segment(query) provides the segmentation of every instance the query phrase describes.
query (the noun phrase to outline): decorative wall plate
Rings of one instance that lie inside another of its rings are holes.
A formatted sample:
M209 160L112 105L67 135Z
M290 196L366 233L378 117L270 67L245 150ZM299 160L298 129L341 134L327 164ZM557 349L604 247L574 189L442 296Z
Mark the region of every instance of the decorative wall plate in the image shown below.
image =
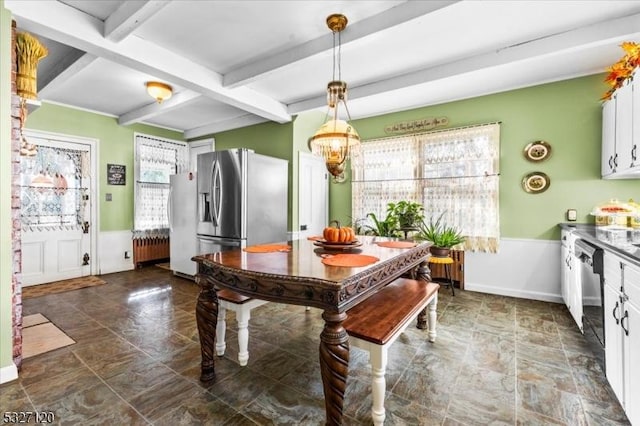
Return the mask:
M528 174L523 178L522 182L522 186L525 191L529 193L540 193L545 191L550 185L550 179L545 173L541 172L533 172Z
M551 153L551 146L547 142L543 141L536 141L528 144L524 149L524 153L525 157L530 161L535 162L539 162L544 160L550 157Z

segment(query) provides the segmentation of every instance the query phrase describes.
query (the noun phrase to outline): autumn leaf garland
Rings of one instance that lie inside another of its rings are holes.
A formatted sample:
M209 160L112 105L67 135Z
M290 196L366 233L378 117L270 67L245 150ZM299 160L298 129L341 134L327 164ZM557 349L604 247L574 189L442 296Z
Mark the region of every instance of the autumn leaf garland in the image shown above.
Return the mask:
M640 66L640 45L634 42L624 42L620 45L625 52L625 54L618 62L607 68L608 73L604 81L611 87L606 91L601 100L605 101L611 99L613 94L631 76L636 67Z

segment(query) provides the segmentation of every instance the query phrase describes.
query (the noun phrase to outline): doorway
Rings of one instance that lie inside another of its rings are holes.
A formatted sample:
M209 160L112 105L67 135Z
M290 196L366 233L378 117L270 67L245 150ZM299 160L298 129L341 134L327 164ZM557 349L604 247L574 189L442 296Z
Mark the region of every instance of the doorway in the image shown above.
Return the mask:
M324 161L321 157L315 156L309 153L299 152L299 231L299 238L321 235L328 222L328 174L326 170Z
M96 177L97 163L97 140L24 129L23 134L29 149L21 152L20 161L21 222L22 286L29 286L94 274L97 270L94 258L96 253L97 219Z

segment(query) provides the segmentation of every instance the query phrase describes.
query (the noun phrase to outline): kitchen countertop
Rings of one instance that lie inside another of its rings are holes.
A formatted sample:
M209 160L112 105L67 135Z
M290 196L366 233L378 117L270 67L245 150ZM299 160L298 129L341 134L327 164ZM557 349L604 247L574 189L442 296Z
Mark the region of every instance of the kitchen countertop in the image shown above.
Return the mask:
M640 267L640 229L626 228L618 228L607 226L597 226L590 224L566 223L562 223L558 225L563 229L570 230L574 230L576 236L588 242L611 252L627 260L636 266Z

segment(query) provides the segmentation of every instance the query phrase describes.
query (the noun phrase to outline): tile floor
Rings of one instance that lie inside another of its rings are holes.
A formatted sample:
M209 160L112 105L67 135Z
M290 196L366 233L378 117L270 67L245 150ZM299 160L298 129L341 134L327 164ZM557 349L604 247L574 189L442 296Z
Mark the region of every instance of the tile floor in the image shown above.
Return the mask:
M120 424L139 425L249 425L260 424L320 425L325 421L317 349L322 323L319 310L270 303L254 310L250 326L250 359L247 367L237 365L237 345L231 315L227 337L227 353L216 362L217 382L207 388L198 382L200 354L194 312L197 287L193 282L172 276L168 271L153 267L102 276L107 285L24 300L24 314L42 313L78 343L24 361L19 379L0 386L0 411L53 411L57 424L108 425ZM593 353L563 305L460 291L453 298L448 290L441 289L438 310L438 337L436 343L428 343L423 332L412 327L392 346L387 374L387 425L599 425L629 424L614 396ZM346 425L370 424L369 374L366 353L353 347L345 405Z

